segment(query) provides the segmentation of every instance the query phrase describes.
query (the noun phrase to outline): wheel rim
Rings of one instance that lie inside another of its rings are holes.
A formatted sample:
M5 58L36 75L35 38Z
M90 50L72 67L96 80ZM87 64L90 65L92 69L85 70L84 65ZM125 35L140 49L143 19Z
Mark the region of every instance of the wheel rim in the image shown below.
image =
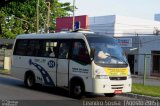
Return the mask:
M81 86L77 85L79 86L75 86L74 91L75 96L76 95L80 95L82 91Z
M27 81L28 86L31 87L33 86L34 80L32 76L28 76Z

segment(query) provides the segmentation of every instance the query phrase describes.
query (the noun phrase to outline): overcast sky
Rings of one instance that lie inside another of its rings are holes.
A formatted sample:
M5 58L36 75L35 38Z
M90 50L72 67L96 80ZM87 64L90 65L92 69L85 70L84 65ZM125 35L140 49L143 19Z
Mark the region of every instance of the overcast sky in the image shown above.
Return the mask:
M115 15L117 15L128 16L141 18L153 20L154 18L154 14L156 13L160 13L160 0L75 0L76 2L76 7L79 8L75 11L75 15L88 15L89 17L94 16ZM71 2L71 4L73 4L73 0L59 0L62 2Z

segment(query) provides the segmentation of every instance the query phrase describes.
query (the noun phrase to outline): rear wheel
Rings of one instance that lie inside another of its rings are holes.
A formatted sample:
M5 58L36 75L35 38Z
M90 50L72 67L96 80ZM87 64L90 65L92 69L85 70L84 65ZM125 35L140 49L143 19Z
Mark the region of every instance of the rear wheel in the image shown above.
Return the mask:
M25 86L29 88L33 88L35 85L35 78L33 74L27 74L24 80L24 82Z
M77 83L73 82L71 85L70 89L71 97L77 98L78 99L82 98L82 97L84 94L84 87L82 83Z
M117 95L113 93L112 93L105 93L104 95L107 97L113 97Z

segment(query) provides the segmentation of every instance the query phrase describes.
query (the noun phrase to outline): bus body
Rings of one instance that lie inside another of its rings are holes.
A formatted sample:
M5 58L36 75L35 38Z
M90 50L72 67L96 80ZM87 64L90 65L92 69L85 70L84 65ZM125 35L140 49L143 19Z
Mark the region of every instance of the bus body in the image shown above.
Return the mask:
M115 94L123 93L127 92L131 92L131 76L129 66L125 57L123 54L122 50L119 46L114 38L106 36L94 34L95 33L75 33L65 33L43 34L32 34L20 35L16 37L12 58L12 67L11 72L14 77L24 80L25 85L28 87L33 87L37 83L46 86L50 86L63 87L68 88L71 95L75 97L80 97L85 93L83 92L103 93L107 96L109 93L111 97ZM101 53L97 54L98 50Z

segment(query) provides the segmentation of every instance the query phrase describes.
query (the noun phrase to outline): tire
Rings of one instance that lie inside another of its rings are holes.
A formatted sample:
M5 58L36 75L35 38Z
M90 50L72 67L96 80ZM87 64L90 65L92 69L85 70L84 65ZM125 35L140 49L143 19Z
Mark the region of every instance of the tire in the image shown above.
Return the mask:
M113 97L117 95L113 93L112 93L105 93L104 95L107 97Z
M78 83L74 82L71 84L70 91L71 98L72 97L77 99L81 99L84 94L84 85L82 83Z
M24 80L24 83L26 87L30 88L34 88L35 84L35 78L33 74L27 74Z

